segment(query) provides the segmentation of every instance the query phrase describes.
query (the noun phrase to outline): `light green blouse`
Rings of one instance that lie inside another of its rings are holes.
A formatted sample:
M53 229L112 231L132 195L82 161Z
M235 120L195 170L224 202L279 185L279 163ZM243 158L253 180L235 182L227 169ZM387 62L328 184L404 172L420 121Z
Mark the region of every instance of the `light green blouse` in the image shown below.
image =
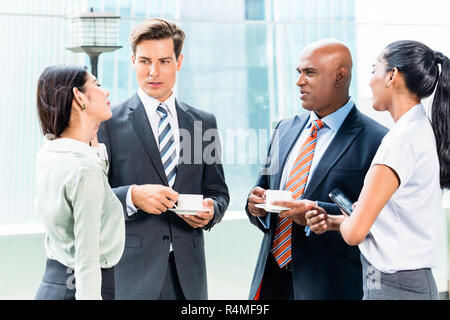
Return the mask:
M101 299L101 268L110 268L118 263L123 253L125 240L125 229L122 205L111 189L106 176L108 168L104 145L95 149L84 143L73 139L63 138L53 140L47 134L46 141L37 154L36 163L37 206L46 230L45 246L48 258L56 260L66 266L74 269L76 281L76 299Z

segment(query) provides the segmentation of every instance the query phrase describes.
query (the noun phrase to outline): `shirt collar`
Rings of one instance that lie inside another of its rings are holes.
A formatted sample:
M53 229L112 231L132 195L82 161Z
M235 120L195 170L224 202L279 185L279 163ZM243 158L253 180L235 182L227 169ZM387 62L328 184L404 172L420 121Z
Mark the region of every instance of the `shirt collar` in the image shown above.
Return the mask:
M334 112L321 119L324 124L324 126L329 128L335 132L337 132L345 119L354 105L354 101L350 98L348 102L343 106L338 109ZM319 118L315 112L311 110L310 115L310 119L309 117L307 128L311 127L312 122L319 119Z
M50 134L46 134L44 137L44 146L48 149L52 151L61 152L74 152L90 156L97 158L97 154L95 150L87 144L78 140L73 139L69 138L60 138L56 139L54 135Z
M404 114L400 117L394 125L393 128L401 126L406 123L417 119L421 117L426 116L426 112L424 107L422 103L418 103L420 104L415 105Z
M148 95L139 87L138 90L138 95L146 110L150 117L154 117L156 113L157 108L161 102L155 98ZM175 94L172 92L171 96L163 102L167 107L169 112L173 118L176 114L175 99Z

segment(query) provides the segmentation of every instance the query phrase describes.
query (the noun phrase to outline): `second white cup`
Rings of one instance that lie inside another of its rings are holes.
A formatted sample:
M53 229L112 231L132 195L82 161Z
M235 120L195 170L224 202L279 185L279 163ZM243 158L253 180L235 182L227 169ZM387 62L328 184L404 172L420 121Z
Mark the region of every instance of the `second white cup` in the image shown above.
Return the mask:
M265 194L266 196L266 208L269 208L274 207L273 202L278 201L291 201L293 200L292 196L292 192L287 190L266 190Z

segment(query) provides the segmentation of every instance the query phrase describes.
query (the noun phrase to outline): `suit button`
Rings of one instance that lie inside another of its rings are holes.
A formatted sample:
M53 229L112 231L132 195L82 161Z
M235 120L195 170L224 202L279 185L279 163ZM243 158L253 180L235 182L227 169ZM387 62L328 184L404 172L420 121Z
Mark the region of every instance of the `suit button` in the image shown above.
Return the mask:
M164 235L162 238L163 241L166 242L170 240L170 237L168 235Z

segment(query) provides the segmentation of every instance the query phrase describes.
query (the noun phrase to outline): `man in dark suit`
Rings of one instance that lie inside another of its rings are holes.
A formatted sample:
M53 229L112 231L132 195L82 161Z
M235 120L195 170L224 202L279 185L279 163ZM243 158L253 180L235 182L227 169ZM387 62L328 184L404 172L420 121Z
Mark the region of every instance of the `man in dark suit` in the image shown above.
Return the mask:
M264 235L250 291L249 299L362 299L362 278L359 248L346 245L338 232L329 232L321 235L305 233L306 203L317 202L331 214L341 214L337 206L331 204L328 195L334 188L339 188L354 201L358 198L366 172L377 149L387 129L359 112L349 95L352 61L349 49L341 42L327 39L310 44L302 52L297 69L299 76L297 83L303 108L310 112L280 121L272 138L266 165L261 172L256 186L249 195L246 210L251 222L262 231ZM293 200L272 204L291 208L278 214L267 212L258 205L265 204L265 193L267 189L292 191Z
M115 193L122 203L126 222L126 240L124 254L115 270L117 299L207 299L207 285L203 230L210 230L215 224L220 222L229 203L229 196L220 159L220 143L218 139L216 120L213 115L192 107L176 98L173 91L177 73L181 68L183 57L181 51L185 33L174 24L162 19L149 19L134 28L130 38L133 53L132 60L139 86L138 93L114 108L112 118L101 125L98 135L99 141L105 143L110 163L109 182ZM203 206L208 212L197 212L193 215L175 214L172 210L180 194L198 194L204 196Z

